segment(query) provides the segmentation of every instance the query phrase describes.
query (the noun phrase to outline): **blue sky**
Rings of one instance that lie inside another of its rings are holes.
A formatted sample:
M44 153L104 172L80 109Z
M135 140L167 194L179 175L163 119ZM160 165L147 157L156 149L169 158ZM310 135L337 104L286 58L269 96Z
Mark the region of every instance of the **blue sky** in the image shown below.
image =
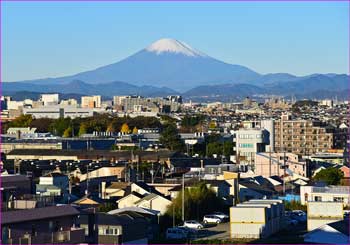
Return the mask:
M186 2L149 2L145 3L135 2L18 2L2 2L2 36L2 81L11 81L60 76L73 74L116 62L138 51L158 39L168 37L181 40L213 57L229 63L244 65L262 74L269 73L285 72L301 75L316 73L348 73L349 61L349 8L347 2L250 2L246 3L238 2Z

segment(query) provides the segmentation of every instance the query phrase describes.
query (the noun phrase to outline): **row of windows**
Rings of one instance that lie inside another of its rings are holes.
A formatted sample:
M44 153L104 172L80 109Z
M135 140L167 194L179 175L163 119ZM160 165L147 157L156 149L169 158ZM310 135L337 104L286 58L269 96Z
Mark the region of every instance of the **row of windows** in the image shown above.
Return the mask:
M239 138L244 139L252 139L256 138L258 139L262 137L262 135L260 134L255 135L249 134L242 134L238 136Z
M240 143L239 146L241 148L253 148L254 146L254 144L250 143Z

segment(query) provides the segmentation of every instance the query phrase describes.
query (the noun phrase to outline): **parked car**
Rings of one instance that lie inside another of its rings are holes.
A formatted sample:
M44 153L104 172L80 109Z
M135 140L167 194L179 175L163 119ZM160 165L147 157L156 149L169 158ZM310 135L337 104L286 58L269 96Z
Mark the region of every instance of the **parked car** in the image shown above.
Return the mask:
M197 221L193 220L188 220L190 221L185 221L183 226L186 227L196 229L202 229L204 228L202 224Z
M214 223L218 224L222 222L222 219L219 217L215 215L205 215L203 219L203 222L207 224L208 223Z
M220 212L216 212L212 213L213 215L217 216L223 220L225 220L229 219L229 216L227 214Z
M286 224L289 225L296 226L298 223L298 221L294 219L292 219L288 217L287 219L286 217Z
M185 229L181 229L181 228L176 227L174 228L168 228L166 232L166 238L169 239L186 239L188 237L189 233Z
M306 213L304 211L300 210L293 210L292 213L294 215L302 216L306 216Z
M299 213L291 213L293 214L289 217L292 219L296 220L301 223L305 223L307 220L307 216L305 215L303 215Z

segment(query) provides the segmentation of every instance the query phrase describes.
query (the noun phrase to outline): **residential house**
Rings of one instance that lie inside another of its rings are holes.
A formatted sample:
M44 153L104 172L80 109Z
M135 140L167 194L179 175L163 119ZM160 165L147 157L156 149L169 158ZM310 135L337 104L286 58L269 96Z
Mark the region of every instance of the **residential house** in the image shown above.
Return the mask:
M117 199L118 208L124 208L131 207L135 204L134 203L145 197L137 192L134 191L129 194L123 197L118 200Z
M85 228L86 241L92 244L148 244L148 226L149 224L146 218L136 213L119 214L91 213L86 213L79 216L80 227Z
M1 244L48 244L59 243L76 244L84 242L84 229L76 227L76 219L79 213L76 209L69 205L64 205L62 206L54 206L39 208L19 210L4 212L1 214L2 218L1 227L2 231L1 238Z
M153 193L151 193L140 199L134 203L134 206L152 210L158 211L162 214L164 214L166 212L167 208L171 203L172 202L168 199L160 195Z

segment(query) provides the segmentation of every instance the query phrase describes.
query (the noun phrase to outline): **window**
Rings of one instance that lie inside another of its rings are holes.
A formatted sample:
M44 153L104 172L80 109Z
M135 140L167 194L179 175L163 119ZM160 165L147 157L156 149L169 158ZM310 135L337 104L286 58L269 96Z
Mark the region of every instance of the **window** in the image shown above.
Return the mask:
M321 202L322 201L322 197L320 196L315 196L314 199L314 201Z
M344 200L344 198L342 197L334 197L333 200L335 202L343 202Z

